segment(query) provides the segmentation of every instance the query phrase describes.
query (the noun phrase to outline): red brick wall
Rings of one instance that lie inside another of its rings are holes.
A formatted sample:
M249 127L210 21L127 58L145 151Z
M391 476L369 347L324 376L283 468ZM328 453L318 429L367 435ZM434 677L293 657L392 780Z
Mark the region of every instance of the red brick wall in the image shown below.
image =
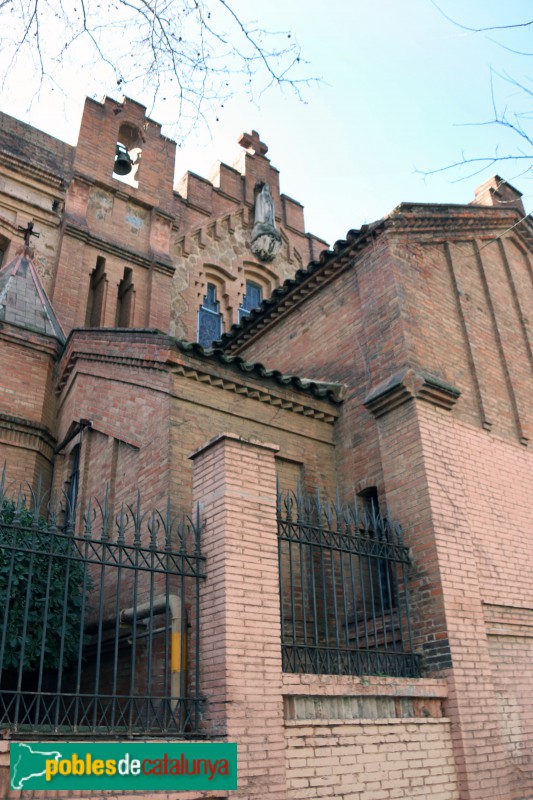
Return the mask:
M285 800L287 796L284 753L285 745L281 688L281 663L276 504L275 446L245 442L235 436L223 436L194 455L194 501L202 504L206 523L204 545L210 561L201 601L202 620L203 688L208 699L205 722L208 732L238 742L239 756L237 798L266 798Z
M3 379L0 386L0 414L6 415L0 423L0 468L6 462L8 469L8 478L16 485L35 485L41 475L46 487L49 483L51 476L56 416L56 408L52 372L57 349L56 340L6 325L0 331L0 347ZM13 424L7 418L13 418Z
M336 458L341 491L347 495L363 481L368 485L376 485L382 489L380 459L374 421L361 404L366 395L374 385L408 362L404 338L404 327L394 261L386 238L381 238L358 259L356 268L343 271L340 277L330 282L258 339L244 349L243 356L288 373L319 380L336 382L349 385L341 417L336 427Z
M491 605L484 608L487 628L489 652L492 665L497 707L500 714L502 737L510 769L511 797L516 799L533 794L533 704L531 700L531 664L533 660L533 614L531 609L519 609L501 605Z
M533 588L528 567L533 519L529 501L533 461L527 448L533 407L531 346L533 341L528 312L533 300L533 275L523 240L503 233L516 219L515 214L497 209L449 209L408 207L395 223L397 232L366 247L350 269L288 314L242 351L244 355L305 376L346 382L350 387L337 428L339 469L342 485L355 488L364 478L376 484L392 515L404 524L406 544L413 548L414 564L411 580L415 642L424 650L426 669L449 669L450 695L446 708L454 723L452 731L461 797L490 799L524 795L531 778L517 757L516 735L502 715L506 697L512 697L521 724L520 754L528 756L529 715L533 686L519 671L528 651L522 640L507 641L505 654L488 644L483 603L504 605L510 613L526 613ZM435 375L457 387L463 393L451 412L422 401L408 400L375 422L362 405L368 390L406 366ZM478 230L479 235L458 232L465 221ZM510 680L504 692L499 667ZM518 669L510 676L513 648ZM426 230L421 233L408 226L414 221Z
M52 387L51 383L53 362L56 351L54 340L32 334L21 329L15 329L7 326L3 329L7 335L0 333L2 350L2 373L4 377L0 386L0 411L15 416L41 423L52 429L55 416Z
M287 772L290 798L326 797L351 798L391 798L436 797L446 800L459 798L451 737L451 721L443 716L442 705L447 696L447 682L441 679L421 679L415 680L398 678L284 674L282 683L284 694Z
M74 327L85 327L91 274L96 266L98 257L104 258L106 278L105 308L100 327L115 327L117 316L117 292L126 267L131 270L134 289L134 307L128 327L156 327L166 331L169 327L172 278L172 268L153 264L153 255L149 242L154 222L151 214L143 208L116 198L110 207L109 214L102 214L103 218L91 223L91 228L98 233L99 244L85 242L77 233L74 237L68 230L63 239L53 295L54 308L67 333ZM71 210L72 215L76 214L76 227L83 229L87 224L85 213L90 210L89 217L97 212L88 205L89 195L84 195L80 200L80 208ZM121 252L114 245L123 245L127 248ZM170 265L169 253L163 255ZM128 222L130 218L136 222L134 227ZM77 191L73 184L69 192Z
M354 800L375 798L381 800L406 799L458 800L460 796L458 791L450 732L450 722L446 720L375 719L362 721L324 721L286 723L288 799L295 800L326 797Z
M312 489L318 483L331 492L334 486L333 424L309 415L314 405L319 415L327 411L336 415L336 407L306 394L275 385L270 388L279 396L274 406L260 396L261 382L237 371L233 376L215 363L203 362L176 352L171 355L171 341L163 336L135 333L75 332L60 367L61 372L72 357L74 366L59 398L59 437L65 436L73 421L92 419L94 429L84 434L86 444L83 465L88 477L82 479L84 499L94 494L101 495L105 481L111 477L112 439L121 442L115 470L117 498L140 490L144 504L159 507L170 492L176 508L190 509L191 473L187 456L207 439L223 431L236 432L248 438L269 439L280 445L280 455L304 466L303 477ZM280 404L291 401L303 411L308 406L305 414L283 408ZM240 385L250 387L251 397ZM64 481L67 467L62 467Z

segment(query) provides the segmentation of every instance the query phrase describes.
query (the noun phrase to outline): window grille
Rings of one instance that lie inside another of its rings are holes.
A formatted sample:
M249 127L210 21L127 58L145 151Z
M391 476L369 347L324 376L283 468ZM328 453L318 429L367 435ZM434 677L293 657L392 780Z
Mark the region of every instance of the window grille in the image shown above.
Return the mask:
M107 492L101 503L93 502L79 515L76 531L60 526L61 512L52 502L42 517L44 498L38 494L26 503L21 492L7 495L4 478L0 475L0 730L10 730L10 738L75 737L188 737L201 735L200 653L199 642L200 608L200 584L205 575L199 512L192 519L170 513L170 504L163 512L143 510L139 500L112 513Z
M407 573L410 563L408 548L403 545L400 527L378 513L374 505L370 513L360 512L356 497L351 505L324 502L320 496L308 497L299 491L278 493L278 535L283 671L295 673L356 675L366 674L416 678L419 674L419 657L413 651L407 587Z

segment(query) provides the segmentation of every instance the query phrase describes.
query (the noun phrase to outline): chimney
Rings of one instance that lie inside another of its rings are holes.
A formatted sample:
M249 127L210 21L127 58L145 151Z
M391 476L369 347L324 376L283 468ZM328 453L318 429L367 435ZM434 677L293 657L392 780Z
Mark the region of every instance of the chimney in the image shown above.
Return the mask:
M507 208L514 208L519 211L521 215L525 216L525 211L523 203L521 199L522 193L516 189L510 184L499 176L495 175L476 188L475 193L475 199L470 203L474 205L499 206Z

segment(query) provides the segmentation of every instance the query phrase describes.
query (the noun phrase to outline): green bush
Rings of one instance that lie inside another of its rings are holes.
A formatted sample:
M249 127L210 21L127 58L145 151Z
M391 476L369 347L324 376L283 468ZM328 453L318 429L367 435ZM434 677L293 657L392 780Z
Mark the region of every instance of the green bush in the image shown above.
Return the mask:
M0 633L6 624L3 669L18 669L21 663L24 616L27 616L23 663L23 670L30 673L39 667L42 650L44 646L44 668L57 669L60 663L61 643L63 639L63 669L77 660L80 640L80 628L83 599L84 563L66 556L76 555L76 545L72 539L52 533L44 519L40 518L36 530L32 528L34 517L26 507L22 506L17 524L13 526L16 507L11 500L3 500L0 505ZM31 566L31 581L27 603L30 568Z

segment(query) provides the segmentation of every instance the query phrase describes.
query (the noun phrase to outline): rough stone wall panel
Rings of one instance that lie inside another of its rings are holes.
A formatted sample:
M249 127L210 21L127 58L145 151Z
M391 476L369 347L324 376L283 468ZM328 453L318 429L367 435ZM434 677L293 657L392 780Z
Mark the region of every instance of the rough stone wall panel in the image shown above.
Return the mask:
M223 332L227 331L238 322L238 310L243 301L247 277L263 285L265 298L288 277L292 276L298 265L291 256L288 242L285 241L279 254L275 261L266 265L254 259L249 247L251 227L244 224L242 215L232 218L226 216L194 234L178 239L174 252L174 262L176 266L171 307L171 332L177 336L192 341L197 341L197 314L207 290L207 282L214 282L217 287L217 297L223 317Z

